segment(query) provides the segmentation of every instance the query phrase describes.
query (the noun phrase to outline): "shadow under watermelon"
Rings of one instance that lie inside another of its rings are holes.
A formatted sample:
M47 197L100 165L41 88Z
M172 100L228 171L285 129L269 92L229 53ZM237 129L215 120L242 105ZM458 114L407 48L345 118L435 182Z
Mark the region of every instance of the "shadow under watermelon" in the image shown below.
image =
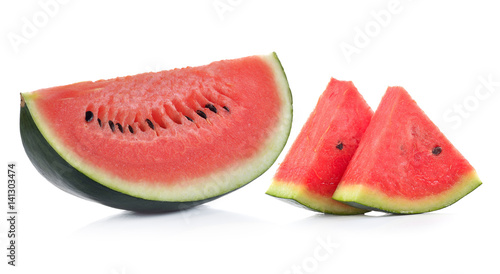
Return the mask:
M72 235L76 238L84 238L88 237L95 238L103 237L107 239L114 238L119 239L141 237L142 239L166 234L173 235L177 233L185 233L191 230L214 226L233 224L240 224L244 223L249 224L265 223L265 221L249 216L237 213L216 209L205 205L201 205L196 207L180 211L158 214L139 213L126 211L94 222L81 228Z

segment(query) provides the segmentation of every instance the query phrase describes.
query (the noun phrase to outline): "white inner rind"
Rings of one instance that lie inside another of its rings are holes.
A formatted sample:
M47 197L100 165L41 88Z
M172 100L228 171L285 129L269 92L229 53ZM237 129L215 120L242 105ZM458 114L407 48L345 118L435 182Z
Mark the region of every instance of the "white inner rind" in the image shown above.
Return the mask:
M37 108L36 103L36 94L28 93L22 95L34 121L41 133L58 154L73 167L93 180L109 188L132 196L150 200L165 201L176 201L176 202L201 200L220 195L236 189L248 183L266 171L274 162L282 150L287 140L291 128L292 116L292 98L286 77L276 54L260 56L269 66L272 70L281 101L281 111L278 124L274 128L265 142L261 145L260 150L253 158L247 159L228 167L224 170L205 176L169 184L150 182L131 182L111 174L88 163L68 148L58 139L57 134L50 129L49 122L44 120L43 116Z

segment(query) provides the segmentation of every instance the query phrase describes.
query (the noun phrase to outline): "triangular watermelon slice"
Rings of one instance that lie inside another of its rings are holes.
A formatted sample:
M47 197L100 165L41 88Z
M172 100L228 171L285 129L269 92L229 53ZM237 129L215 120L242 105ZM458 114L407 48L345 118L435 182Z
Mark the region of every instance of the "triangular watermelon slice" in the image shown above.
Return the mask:
M284 71L276 53L213 62L207 65L147 73L98 81L89 81L49 88L21 94L20 131L23 145L29 158L40 173L56 186L74 195L112 207L141 212L162 212L182 210L216 199L247 184L265 172L274 162L286 143L292 122L292 97Z
M359 214L367 211L361 210L336 201L331 198L368 125L372 116L373 112L359 93L352 82L336 80L332 78L326 89L320 97L317 104L285 158L279 167L271 185L266 193L296 205L317 211L334 214Z
M384 96L367 129L357 150L332 198L363 209L372 209L402 214L427 212L443 208L454 203L478 187L481 183L474 169L469 163L432 122L402 87L390 87Z

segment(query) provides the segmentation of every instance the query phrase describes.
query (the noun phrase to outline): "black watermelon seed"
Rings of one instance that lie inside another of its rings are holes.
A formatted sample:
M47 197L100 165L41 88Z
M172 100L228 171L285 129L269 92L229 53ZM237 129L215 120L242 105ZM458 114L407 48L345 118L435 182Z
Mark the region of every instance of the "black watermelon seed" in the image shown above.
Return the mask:
M342 144L344 143L340 142L339 143L336 147L337 149L342 150L344 145Z
M204 119L207 119L207 115L201 110L197 110L196 113L201 117Z
M442 148L438 146L437 146L433 148L432 153L433 154L437 156L437 155L441 154L442 150Z
M193 119L187 116L185 116L189 121L194 122Z
M102 127L102 123L100 119L98 118L97 120L100 127Z
M112 131L113 132L114 132L114 128L115 126L113 122L112 121L108 121L109 126Z
M128 125L128 128L129 132L133 134L134 132L133 127L132 129L131 125Z
M217 113L217 111L216 107L212 104L209 103L205 105L205 108L207 108L211 111L215 113Z
M146 121L149 127L154 130L154 124L150 121L152 120L146 119Z
M91 122L93 119L93 112L91 111L86 111L85 116L86 123L87 122Z
M227 106L223 106L224 109L228 112L230 112L229 108Z
M122 125L120 123L116 123L116 125L121 133L125 132L123 130L123 129Z

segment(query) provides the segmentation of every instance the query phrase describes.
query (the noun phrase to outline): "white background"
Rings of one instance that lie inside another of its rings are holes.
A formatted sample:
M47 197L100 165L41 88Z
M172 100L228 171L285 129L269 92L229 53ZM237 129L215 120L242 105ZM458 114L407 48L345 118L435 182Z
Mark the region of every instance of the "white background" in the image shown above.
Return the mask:
M500 134L500 34L500 6L493 1L393 1L258 1L232 0L174 1L93 1L70 0L45 7L49 0L29 1L2 1L0 5L0 89L3 138L1 156L5 176L8 162L17 163L18 185L18 268L7 266L7 224L2 216L0 224L0 273L92 273L121 274L144 273L486 273L500 273L498 261L500 244L498 215ZM270 170L247 186L218 200L188 211L159 215L140 215L109 208L71 196L51 185L34 168L25 155L19 136L19 93L86 80L95 80L179 67L201 65L217 60L269 53L275 50L282 61L294 98L294 121L286 153L331 77L343 80L352 80L372 108L376 108L388 85L404 86L424 110L475 167L484 183L475 191L451 207L431 213L408 216L371 214L367 216L327 216L296 208L264 194L284 153ZM7 212L7 175L0 186L0 217ZM343 52L349 46L351 53Z

